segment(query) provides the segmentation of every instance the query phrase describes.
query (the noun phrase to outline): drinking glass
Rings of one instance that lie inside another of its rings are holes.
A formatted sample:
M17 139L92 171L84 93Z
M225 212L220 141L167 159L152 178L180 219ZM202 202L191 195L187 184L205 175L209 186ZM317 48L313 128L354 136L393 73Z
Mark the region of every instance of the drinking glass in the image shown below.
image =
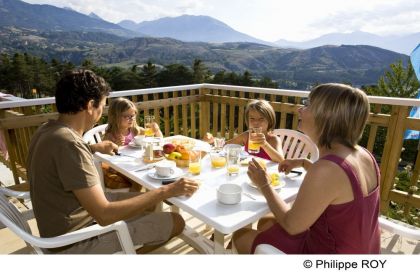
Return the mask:
M216 151L220 151L222 150L224 145L225 145L225 138L221 137L218 137L214 138L214 148Z
M260 148L261 144L259 143L254 142L253 140L257 135L262 133L262 128L260 127L256 127L258 128L250 128L249 133L248 148L248 152L252 154L256 154L260 152Z
M152 137L154 136L154 132L152 128L152 123L153 123L155 119L154 116L153 116L147 115L149 116L145 116L144 119L145 136L148 137Z
M227 151L227 172L229 176L231 176L238 175L240 167L240 160L241 148L228 148Z
M226 158L223 156L218 153L220 152L213 151L210 153L211 163L212 167L215 168L221 168L225 166L226 164Z
M201 151L190 151L189 154L189 172L193 175L199 175L201 172Z

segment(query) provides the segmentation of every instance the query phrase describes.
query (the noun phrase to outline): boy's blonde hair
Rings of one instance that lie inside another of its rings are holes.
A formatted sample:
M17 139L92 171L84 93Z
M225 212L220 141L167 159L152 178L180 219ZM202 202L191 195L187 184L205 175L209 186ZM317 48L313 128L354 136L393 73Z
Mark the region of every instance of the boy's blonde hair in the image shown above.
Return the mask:
M309 95L309 103L310 109L315 121L315 125L319 135L318 144L321 147L331 148L332 141L335 141L353 149L355 148L363 133L369 114L370 108L367 96L362 90L343 84L330 83L320 85L314 88Z
M268 101L264 100L251 100L247 105L245 111L245 122L248 128L249 128L249 111L251 110L255 110L261 114L268 122L268 129L266 130L270 131L274 129L276 124L276 118L275 113L273 108Z
M110 104L108 111L108 126L106 130L107 134L115 135L119 130L119 124L121 119L124 112L130 109L134 109L137 115L138 110L133 102L125 98L120 97L113 100ZM130 131L135 135L139 135L140 130L135 117L133 120L133 125Z

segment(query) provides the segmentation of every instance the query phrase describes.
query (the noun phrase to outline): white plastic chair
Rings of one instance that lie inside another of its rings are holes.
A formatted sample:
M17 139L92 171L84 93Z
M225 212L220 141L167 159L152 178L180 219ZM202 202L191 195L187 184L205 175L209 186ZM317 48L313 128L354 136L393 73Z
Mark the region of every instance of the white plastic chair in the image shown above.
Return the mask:
M268 244L259 244L256 248L254 254L285 254L284 252L273 246Z
M399 235L406 238L415 240L420 241L420 228L415 227L403 222L389 218L384 216L380 216L379 219L379 225L382 230L385 230L391 233Z
M84 141L89 144L94 144L102 142L102 138L104 135L108 124L103 124L95 127L84 133L83 138Z
M102 142L102 139L105 133L108 124L103 124L98 126L97 126L84 133L83 138L84 141L88 144L94 144ZM102 168L102 162L97 159L94 156L94 163L98 173L100 177L102 188L107 191L114 192L124 192L130 190L127 188L116 190L106 189L104 181L104 176Z
M88 239L92 237L101 235L108 232L115 231L118 237L123 253L130 254L136 254L135 249L125 221L120 221L104 227L98 225L94 225L72 232L60 236L49 238L38 237L33 235L27 221L24 217L9 200L7 196L13 194L3 188L0 188L0 223L2 223L18 236L26 242L26 244L33 248L34 252L38 254L42 254L44 253L41 248L56 248L76 243ZM29 197L29 192L23 194L19 194L21 198L25 198Z
M302 133L294 130L286 129L274 129L273 134L279 137L282 144L282 147L285 158L287 159L306 158L314 162L319 159L319 152L317 147L313 141L309 137Z

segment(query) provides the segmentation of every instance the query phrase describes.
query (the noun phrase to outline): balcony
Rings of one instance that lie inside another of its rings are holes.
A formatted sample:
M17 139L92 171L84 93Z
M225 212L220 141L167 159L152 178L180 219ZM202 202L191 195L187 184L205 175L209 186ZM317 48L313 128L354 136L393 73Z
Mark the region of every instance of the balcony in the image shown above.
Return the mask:
M112 92L109 99L117 97L127 97L137 104L140 118L146 114L154 115L165 136L180 134L200 139L206 132L226 134L226 138L231 138L237 133L241 133L246 129L244 119L245 106L250 99L265 99L270 101L276 113L277 121L277 128L296 129L298 122L298 110L301 106L300 99L306 97L310 92L208 84L196 84L183 86ZM374 154L380 164L381 175L381 212L385 215L390 214L390 205L398 205L401 216L408 221L420 221L420 198L419 191L412 188L406 191L395 189L397 171L401 170L400 159L404 143L403 137L406 129L420 130L420 119L408 118L410 106L420 106L420 100L370 96L371 112L363 141L363 145ZM57 117L53 98L43 98L31 100L0 102L0 130L3 130L5 142L7 146L9 157L0 151L0 160L12 171L16 185L26 179L26 158L31 137L38 126L49 119ZM418 186L420 163L420 154L416 154L415 166L411 170L410 186ZM106 122L107 109L105 111L101 122Z

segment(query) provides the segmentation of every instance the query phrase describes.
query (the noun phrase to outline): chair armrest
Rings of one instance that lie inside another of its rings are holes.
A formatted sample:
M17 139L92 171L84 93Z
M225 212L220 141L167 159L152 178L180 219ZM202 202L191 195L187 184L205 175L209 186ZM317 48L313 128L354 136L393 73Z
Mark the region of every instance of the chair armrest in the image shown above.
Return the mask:
M267 244L260 244L256 247L254 255L255 254L284 254L284 252L271 245Z
M124 221L120 221L113 224L103 227L99 225L94 225L72 232L60 236L49 238L37 238L37 242L32 244L41 248L55 248L64 246L76 243L108 232L115 231L118 237L123 251L128 254L135 254L134 246L126 224Z
M408 224L392 219L382 216L378 217L380 228L382 229L398 235L403 236L407 238L415 240L420 241L420 228L417 228Z
M10 189L6 187L2 187L1 189L0 187L0 192L1 192L7 196L13 197L21 199L30 199L30 192L17 191L13 190Z

